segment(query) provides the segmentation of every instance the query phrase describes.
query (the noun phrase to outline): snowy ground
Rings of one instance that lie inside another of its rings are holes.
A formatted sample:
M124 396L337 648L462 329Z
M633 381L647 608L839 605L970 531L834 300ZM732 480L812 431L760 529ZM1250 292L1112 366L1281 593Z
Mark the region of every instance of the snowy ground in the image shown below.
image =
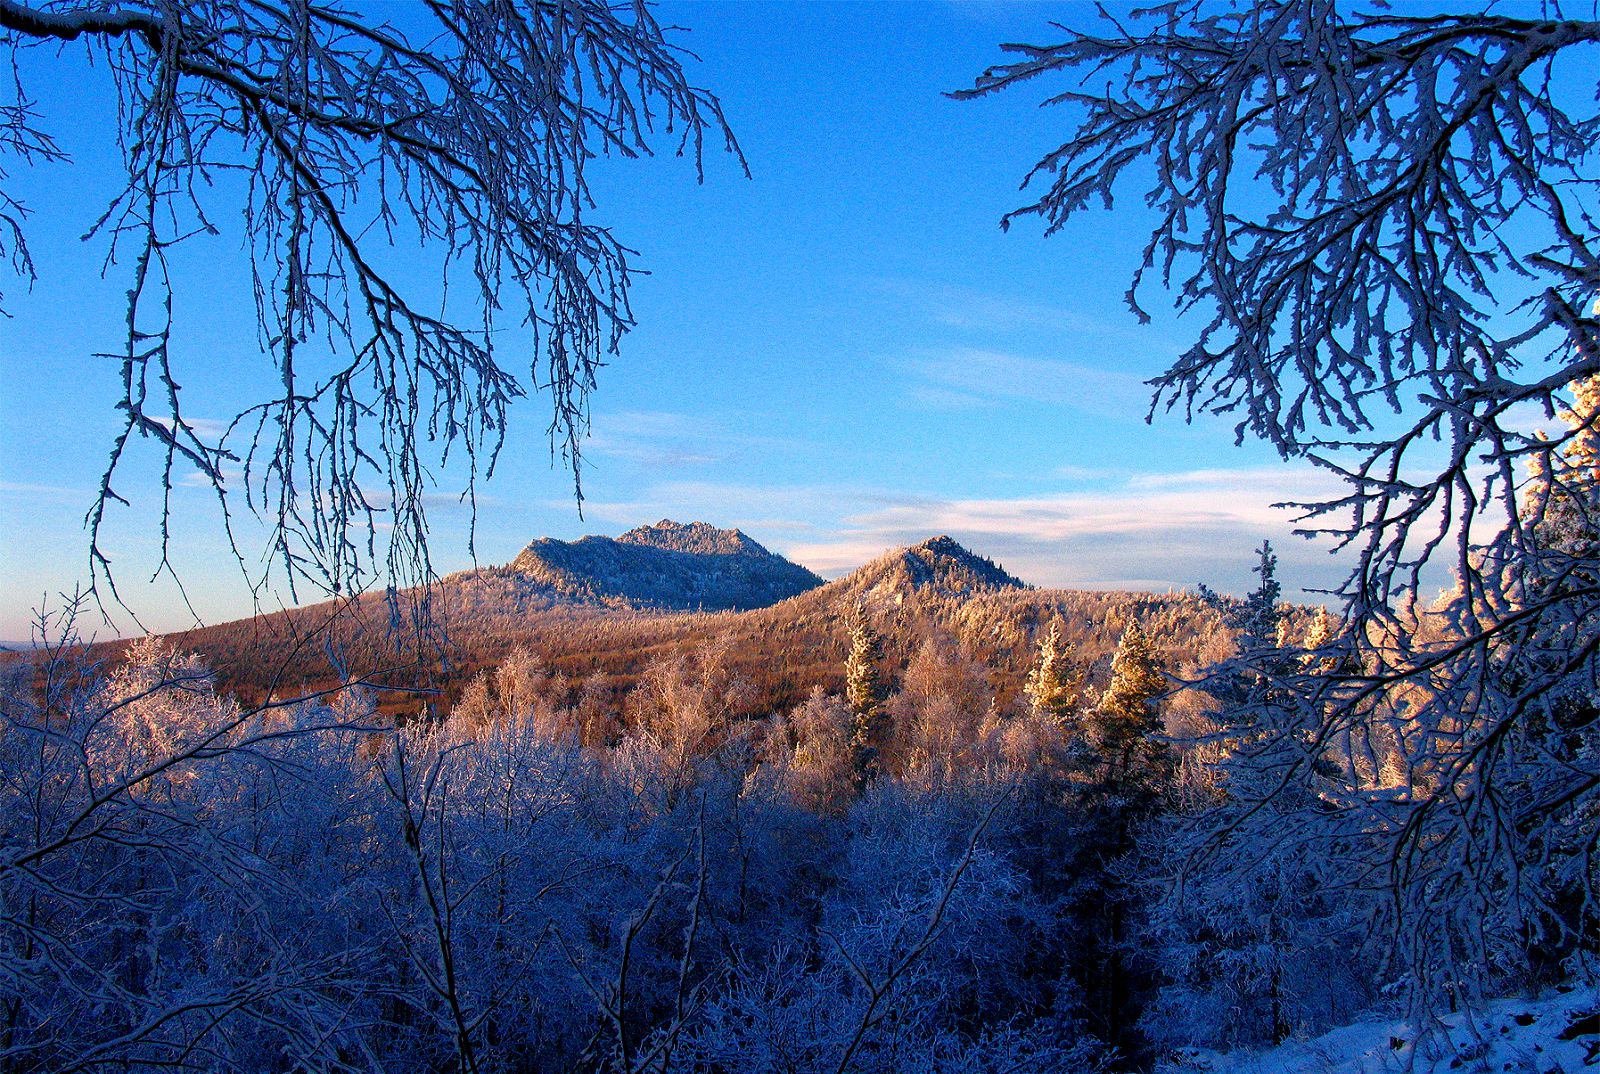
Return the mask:
M1451 1014L1433 1025L1433 1033L1420 1033L1417 1024L1404 1021L1366 1021L1343 1027L1311 1040L1287 1042L1275 1048L1252 1052L1219 1053L1195 1050L1161 1068L1162 1074L1386 1074L1405 1071L1415 1074L1576 1074L1583 1071L1600 1071L1600 993L1592 987L1553 992L1541 999L1498 999L1470 1013Z

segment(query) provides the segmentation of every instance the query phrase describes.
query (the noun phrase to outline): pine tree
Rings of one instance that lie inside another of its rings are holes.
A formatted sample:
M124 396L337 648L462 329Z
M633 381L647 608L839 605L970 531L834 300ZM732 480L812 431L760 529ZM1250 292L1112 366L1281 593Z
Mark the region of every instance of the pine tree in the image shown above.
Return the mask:
M1334 639L1334 633L1331 617L1326 606L1319 606L1308 629L1302 646L1308 654L1314 654Z
M1242 600L1223 598L1201 586L1202 595L1222 612L1223 619L1234 631L1237 650L1242 654L1257 654L1277 647L1283 618L1281 603L1282 588L1276 577L1277 558L1271 548L1270 541L1265 540L1256 553L1259 562L1251 569L1260 579L1257 587Z
M1082 700L1084 675L1069 658L1069 647L1062 644L1057 623L1052 621L1049 631L1040 644L1038 655L1024 686L1024 694L1028 698L1034 715L1061 727L1066 727L1073 721Z
M1284 613L1281 603L1282 586L1276 579L1277 559L1268 540L1257 551L1258 563L1251 571L1259 576L1258 587L1242 599L1218 594L1201 584L1201 597L1217 611L1224 624L1233 631L1236 655L1209 679L1205 690L1222 703L1224 722L1244 727L1261 721L1259 709L1272 701L1275 680L1292 669L1282 654Z
M1137 845L1147 823L1159 812L1172 771L1168 748L1154 737L1162 728L1159 700L1169 689L1153 648L1140 623L1134 618L1126 628L1114 656L1110 682L1087 721L1102 759L1098 778L1085 788L1084 803L1088 808L1078 869L1087 875L1076 894L1083 916L1083 983L1093 1015L1106 1039L1123 1048L1134 1045L1137 1038L1131 1026L1153 981L1130 960L1130 925L1138 911L1137 896L1124 871L1106 864L1124 861Z
M1168 684L1148 638L1137 620L1132 620L1124 633L1113 660L1111 680L1093 716L1096 739L1108 767L1107 782L1116 785L1133 780L1136 762L1159 767L1165 760L1166 748L1150 738L1162 728L1158 699L1167 692Z
M881 638L868 621L864 607L858 603L850 620L850 650L845 666L846 698L853 720L851 745L853 762L858 786L877 775L884 734L883 704L886 696L881 670L884 653Z

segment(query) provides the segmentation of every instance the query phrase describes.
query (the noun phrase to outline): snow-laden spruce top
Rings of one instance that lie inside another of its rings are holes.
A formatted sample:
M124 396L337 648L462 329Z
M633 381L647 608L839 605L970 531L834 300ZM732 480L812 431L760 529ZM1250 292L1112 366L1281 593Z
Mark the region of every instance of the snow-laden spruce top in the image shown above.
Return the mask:
M655 525L639 527L617 538L590 536L569 542L544 537L529 544L508 567L553 589L559 598L640 607L711 611L763 607L822 585L821 577L772 553L737 530L723 530L703 522L684 524L664 519Z

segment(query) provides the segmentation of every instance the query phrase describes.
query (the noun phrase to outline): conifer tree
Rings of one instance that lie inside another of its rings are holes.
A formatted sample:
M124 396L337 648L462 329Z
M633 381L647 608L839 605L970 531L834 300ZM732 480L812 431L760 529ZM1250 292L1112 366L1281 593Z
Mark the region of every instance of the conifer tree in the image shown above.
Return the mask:
M1334 634L1331 617L1326 606L1319 606L1308 629L1302 646L1308 654L1313 654L1333 640Z
M1147 822L1158 813L1172 769L1166 746L1153 737L1163 728L1159 700L1169 687L1148 637L1137 619L1131 619L1115 652L1109 684L1088 717L1089 729L1101 759L1098 777L1084 789L1088 821L1076 870L1086 875L1075 896L1083 916L1082 980L1091 1016L1104 1038L1122 1048L1136 1047L1137 1037L1131 1026L1153 981L1130 960L1130 925L1138 911L1137 895L1121 868L1107 865L1127 860Z
M1200 584L1201 598L1216 609L1224 624L1234 632L1236 656L1210 677L1205 689L1222 703L1224 722L1242 726L1259 723L1261 714L1258 710L1272 701L1273 679L1290 670L1281 653L1284 613L1281 603L1282 588L1276 577L1277 559L1268 540L1257 551L1258 563L1252 570L1260 579L1257 588L1242 599L1221 595Z
M1065 728L1072 721L1082 700L1084 673L1070 660L1070 650L1060 639L1058 622L1052 621L1049 631L1040 644L1038 654L1024 687L1024 693L1029 700L1033 715Z
M880 636L869 622L864 607L858 603L850 620L850 651L845 665L846 700L853 717L852 755L858 786L877 774L884 730L883 704L886 696L882 675L883 648Z
M1160 763L1165 757L1165 747L1150 738L1162 727L1158 699L1167 692L1168 686L1150 641L1137 620L1132 620L1122 637L1113 660L1111 680L1093 716L1097 743L1108 765L1107 780L1113 784L1125 783L1133 776L1136 763Z

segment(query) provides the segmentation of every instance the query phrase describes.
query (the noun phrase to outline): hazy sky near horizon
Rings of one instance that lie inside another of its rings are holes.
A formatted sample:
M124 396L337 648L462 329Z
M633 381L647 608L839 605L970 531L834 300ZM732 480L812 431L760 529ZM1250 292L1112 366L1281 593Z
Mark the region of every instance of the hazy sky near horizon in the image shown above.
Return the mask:
M476 561L503 564L533 537L612 534L665 517L739 527L773 550L833 577L890 548L945 532L1037 585L1169 589L1203 581L1226 590L1248 589L1253 546L1273 538L1288 591L1336 583L1341 571L1324 549L1291 537L1292 515L1269 505L1328 493L1330 479L1252 442L1236 448L1230 421L1160 415L1146 425L1147 379L1162 370L1198 326L1168 317L1141 327L1122 301L1148 229L1137 192L1046 240L1030 219L1002 233L999 217L1025 200L1016 187L1034 161L1064 137L1066 116L1039 106L1046 83L972 103L943 97L1001 59L1000 41L1053 39L1052 17L1091 18L1088 6L994 3L662 3L661 21L687 27L693 80L719 93L754 174L713 153L700 186L689 163L670 154L596 169L597 213L640 256L633 308L639 324L600 379L583 473L586 502L580 519L569 473L549 452L543 397L521 403L496 479L479 490ZM26 638L31 607L87 579L86 513L116 428L117 362L95 354L119 347L127 276L120 266L101 279L104 243L80 241L113 190L116 161L103 79L65 62L39 106L75 163L34 170L10 161L14 189L35 213L29 225L41 280L29 290L6 278L7 320L0 322L0 639ZM187 250L177 278L180 358L188 412L218 424L271 389L230 216L220 238ZM147 583L158 562L156 446L147 442L117 488L135 503L114 513L111 542L123 596L152 629L181 629L193 622L169 582ZM196 611L212 622L248 614L252 606L205 490L181 483L174 493L176 562ZM447 473L437 491L432 551L441 572L470 566L465 511Z

